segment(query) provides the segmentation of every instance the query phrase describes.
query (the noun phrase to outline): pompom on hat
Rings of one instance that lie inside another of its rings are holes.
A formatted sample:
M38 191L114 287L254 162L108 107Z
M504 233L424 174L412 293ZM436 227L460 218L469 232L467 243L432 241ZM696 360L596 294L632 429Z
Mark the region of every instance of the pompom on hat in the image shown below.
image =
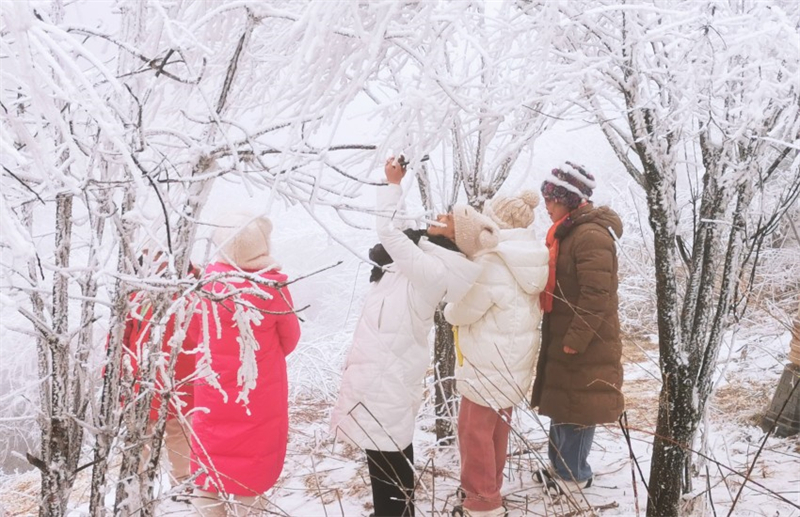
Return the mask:
M519 195L513 196L497 196L484 206L484 214L494 221L500 229L504 229L527 228L532 224L535 218L534 208L540 204L540 197L534 190L524 190Z
M242 212L223 214L219 226L215 231L212 238L213 243L218 249L218 259L223 262L247 271L256 271L268 269L279 269L279 266L270 255L270 238L273 226L269 218Z
M550 176L544 180L541 188L543 197L547 200L558 202L572 210L578 207L582 202L590 199L596 185L594 176L587 172L584 167L570 162L566 162L561 167L552 169Z
M462 252L468 257L472 257L480 251L498 246L499 238L499 228L490 218L478 212L473 208L467 205L455 205L452 210L455 234L455 243Z

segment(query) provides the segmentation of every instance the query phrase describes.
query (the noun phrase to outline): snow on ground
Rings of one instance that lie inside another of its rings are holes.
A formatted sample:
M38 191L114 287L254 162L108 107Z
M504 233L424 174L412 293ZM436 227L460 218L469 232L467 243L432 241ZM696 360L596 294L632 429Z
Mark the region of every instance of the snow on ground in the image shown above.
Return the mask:
M627 362L625 391L628 399L628 423L631 428L631 445L636 464L630 460L630 451L619 425L610 425L599 428L590 460L597 474L594 486L573 498L550 499L531 478L531 472L545 461L547 420L526 409L516 409L504 490L510 516L535 515L575 515L591 506L606 515L637 515L637 504L642 515L646 505L646 489L638 470L647 478L655 421L659 383L654 362L647 359L642 362ZM765 434L755 425L755 415L766 408L782 369L766 358L786 350L788 336L783 333L767 337L763 334L749 338L740 337L742 346L729 359L735 366L728 369L728 384L743 387L730 393L722 389L712 404L707 460L699 463L701 475L696 478L693 492L685 497L687 514L693 508L696 515L727 515L744 478L740 475L749 468ZM285 515L312 516L369 515L370 499L365 462L362 453L339 445L334 448L326 432L328 403L299 403L294 406L291 452L281 481L268 497ZM800 516L800 480L797 473L800 462L800 442L799 438L768 439L732 515ZM417 493L418 508L422 515L449 515L458 481L458 456L455 447L434 447L432 412L429 403L421 414L415 444L416 464L421 478ZM634 359L644 352L651 356L658 355L652 342L641 344L643 351L628 342L625 355ZM714 507L708 505L707 490L710 485ZM748 355L741 355L747 348L752 348Z
M588 515L590 506L601 515L632 516L643 515L646 507L646 488L641 476L648 477L659 384L656 364L650 358L658 356L654 343L625 341L627 414L635 463L619 425L599 427L590 460L596 472L595 485L572 497L549 498L532 479L531 472L545 462L548 420L523 407L515 410L503 493L511 517ZM727 382L722 385L711 406L707 452L708 460L698 464L700 475L694 479L694 491L685 497L686 515L727 515L765 435L756 425L756 415L767 407L782 369L777 361L788 347L788 333L763 328L752 334L740 333L728 361ZM364 453L342 444L333 444L326 428L332 399L321 400L305 390L292 398L289 451L281 480L268 494L270 514L298 517L368 516L371 502ZM732 515L776 517L800 516L800 437L782 439L771 437L761 452ZM459 472L456 446L434 447L432 407L426 403L420 415L415 442L416 464L420 479L417 494L418 516L446 516L454 504ZM1 499L8 516L34 514L37 476L30 472L3 483ZM170 500L168 487L163 487L158 516L193 516L191 505ZM347 331L328 336L331 351L347 347ZM86 514L86 505L76 501L75 517ZM79 500L88 495L80 481L76 495ZM293 368L293 377L306 375L301 367ZM714 509L708 503L707 492L710 485Z
M647 478L656 414L659 381L650 374L658 371L653 361L627 362L625 391L628 399L628 422L631 429L631 445L636 464L630 460L630 451L618 424L599 428L590 460L597 474L594 486L571 498L550 499L531 478L532 471L544 462L547 454L547 420L526 409L516 409L503 494L511 517L526 515L577 515L590 507L605 515L637 515L637 506L643 515L646 505L646 489L638 470ZM753 424L755 415L767 407L781 370L774 362L762 358L786 349L787 334L767 339L755 336L752 342L762 341L761 353L752 351L744 358L739 351L730 358L737 366L729 369L729 385L740 384L744 389L731 393L721 391L712 404L707 460L699 463L701 475L694 479L694 491L685 497L687 514L693 510L695 515L727 515L746 472L750 466L765 434ZM324 418L328 404L300 404L294 407L291 455L280 483L268 496L288 516L357 516L370 514L370 499L365 462L361 452L332 446ZM800 465L800 438L768 439L732 515L800 516L800 480L797 473ZM418 508L422 515L449 515L458 481L458 456L455 446L434 448L432 412L427 404L420 417L415 444L416 465L421 478L417 493ZM635 348L628 342L625 354L636 358ZM657 352L651 342L642 346L652 356ZM707 490L710 485L714 508L708 504Z

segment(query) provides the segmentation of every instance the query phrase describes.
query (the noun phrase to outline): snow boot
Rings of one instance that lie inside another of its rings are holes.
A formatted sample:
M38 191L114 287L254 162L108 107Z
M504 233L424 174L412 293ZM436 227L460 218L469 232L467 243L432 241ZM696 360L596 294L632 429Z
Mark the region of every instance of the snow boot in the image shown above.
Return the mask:
M464 509L463 508L463 503L466 498L466 493L464 489L460 485L456 490L455 496L457 501L452 513L453 517L460 517L464 516L468 517L471 515L479 515L481 514L469 513L464 513L469 511ZM504 512L503 516L507 517L507 513L506 500L503 496L503 504L502 508Z
M593 483L593 477L591 477L587 480L577 482L572 480L566 480L555 477L550 477L545 483L544 490L552 496L558 496L570 494L574 496L579 496L583 491L583 490L591 487Z
M478 511L465 509L460 505L453 508L451 515L453 517L508 517L507 507L503 506L492 510L484 511Z
M532 476L534 481L540 484L544 485L554 477L548 468L539 468L533 472Z

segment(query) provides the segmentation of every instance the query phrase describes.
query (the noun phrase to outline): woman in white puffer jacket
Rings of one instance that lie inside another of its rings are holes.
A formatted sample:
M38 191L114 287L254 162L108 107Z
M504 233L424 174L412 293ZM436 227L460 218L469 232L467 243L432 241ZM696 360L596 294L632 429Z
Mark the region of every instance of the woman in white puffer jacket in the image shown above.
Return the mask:
M444 313L447 320L457 328L457 387L462 396L459 418L459 447L461 455L461 483L466 497L460 510L465 515L487 517L504 515L500 492L513 407L524 399L532 383L536 359L541 340L539 328L542 316L539 299L548 277L548 250L529 227L533 220L533 210L538 204L539 198L535 191L525 191L517 197L496 197L483 211L501 227L499 245L475 254L474 261L483 267L481 275L469 292L458 302L448 304Z
M375 516L414 516L413 493L414 479L412 442L417 412L422 401L424 377L430 364L429 335L433 325L433 316L441 300L457 301L470 289L481 269L465 257L497 244L499 230L492 220L467 206L455 206L452 213L439 216L438 220L444 226L432 226L425 232L404 233L394 223L392 217L397 211L402 195L400 184L404 171L393 158L386 162L385 171L389 186L378 188L377 231L384 260L377 259L371 250L370 257L380 265L365 300L363 312L357 325L342 377L340 392L331 417L331 427L336 437L366 450L372 487Z

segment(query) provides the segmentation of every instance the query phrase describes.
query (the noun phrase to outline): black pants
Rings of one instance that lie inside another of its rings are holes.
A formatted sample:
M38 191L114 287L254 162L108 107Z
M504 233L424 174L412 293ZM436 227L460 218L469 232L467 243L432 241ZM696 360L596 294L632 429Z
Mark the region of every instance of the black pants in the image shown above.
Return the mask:
M409 445L404 451L383 451L367 450L366 453L372 489L375 517L414 517L413 495L414 491L413 445Z

